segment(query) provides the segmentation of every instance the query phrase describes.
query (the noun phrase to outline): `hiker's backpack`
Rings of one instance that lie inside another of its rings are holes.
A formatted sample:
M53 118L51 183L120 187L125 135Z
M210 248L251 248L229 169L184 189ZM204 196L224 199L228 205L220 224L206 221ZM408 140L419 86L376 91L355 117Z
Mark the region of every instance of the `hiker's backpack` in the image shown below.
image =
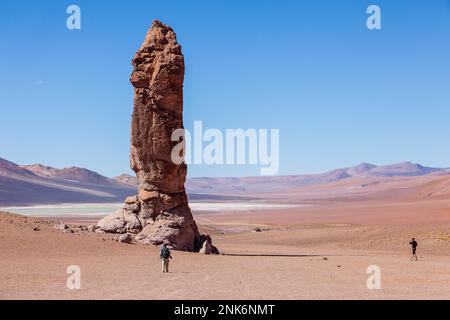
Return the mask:
M170 252L168 248L166 247L165 247L161 249L161 256L166 259L169 258L170 254Z

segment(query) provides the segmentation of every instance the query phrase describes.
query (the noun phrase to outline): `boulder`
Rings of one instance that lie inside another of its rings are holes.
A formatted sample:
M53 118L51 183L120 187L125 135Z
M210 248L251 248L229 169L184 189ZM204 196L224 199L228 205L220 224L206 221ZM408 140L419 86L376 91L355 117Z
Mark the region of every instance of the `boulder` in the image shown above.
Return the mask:
M128 214L124 216L125 224L125 228L127 231L135 233L139 232L142 228L141 222L140 221L136 215L132 214Z
M210 236L208 235L202 235L203 244L202 247L199 252L200 253L208 255L213 254L220 254L219 250L214 246L212 244L212 240Z
M136 240L142 243L149 243L155 245L159 245L166 243L171 246L176 250L187 251L193 251L191 239L196 238L191 224L195 221L173 215L168 217L159 217L154 221L146 225L141 232L137 235Z
M103 218L97 223L97 227L105 232L112 233L124 233L125 231L125 221L122 210L119 210Z
M64 222L60 222L62 223L56 224L54 225L53 228L59 230L63 231L64 230L68 229L69 228Z
M127 197L125 200L125 204L132 204L140 202L138 201L138 197L136 196L129 196L131 197Z
M133 238L130 234L126 233L124 234L123 234L119 237L119 241L125 243L129 243L131 242Z

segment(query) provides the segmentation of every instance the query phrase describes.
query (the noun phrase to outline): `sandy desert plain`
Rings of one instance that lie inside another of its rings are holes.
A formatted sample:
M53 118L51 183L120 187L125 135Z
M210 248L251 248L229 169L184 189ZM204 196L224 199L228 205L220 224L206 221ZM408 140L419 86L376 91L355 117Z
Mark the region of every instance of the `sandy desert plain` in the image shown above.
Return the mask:
M192 202L191 206L201 231L211 234L222 255L212 256L174 251L170 274L160 273L159 248L135 243L126 244L116 241L114 235L82 231L76 227L95 223L100 218L94 215L38 218L5 213L0 213L0 299L450 299L450 179L448 175L430 174L417 177L358 177L289 190L248 194L255 200L246 200L247 207L233 200L218 202L213 206L207 203ZM78 265L81 269L81 290L69 290L66 286L68 265ZM381 289L367 289L367 267L377 265L381 271ZM414 236L418 241L418 262L411 261L409 241ZM73 227L75 233L64 233L53 228L55 222L62 220Z

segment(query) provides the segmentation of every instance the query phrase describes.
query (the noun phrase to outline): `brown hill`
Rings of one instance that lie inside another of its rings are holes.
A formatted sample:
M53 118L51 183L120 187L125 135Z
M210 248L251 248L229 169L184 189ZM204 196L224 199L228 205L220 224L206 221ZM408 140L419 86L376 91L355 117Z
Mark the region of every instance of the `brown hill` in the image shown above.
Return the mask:
M0 206L65 203L89 203L120 202L126 197L135 193L135 188L121 184L113 180L86 169L79 168L57 169L40 165L26 166L20 166L14 163L0 158Z

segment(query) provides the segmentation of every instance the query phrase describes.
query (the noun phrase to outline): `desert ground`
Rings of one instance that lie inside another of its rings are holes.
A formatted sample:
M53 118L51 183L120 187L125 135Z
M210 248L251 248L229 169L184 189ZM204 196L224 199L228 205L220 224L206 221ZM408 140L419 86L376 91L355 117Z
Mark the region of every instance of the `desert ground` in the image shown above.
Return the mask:
M309 198L296 201L310 205L266 210L252 209L243 211L197 212L195 216L202 232L211 234L222 255L212 256L174 251L170 274L162 274L160 270L159 248L147 245L119 243L114 235L82 231L76 227L96 222L96 217L73 217L63 220L74 229L75 233L64 233L53 228L58 219L49 220L4 213L0 214L0 299L450 299L450 198L444 193L433 193L436 186L442 191L442 177L433 177L419 182L400 179L367 191L358 189L348 192L348 182L309 189ZM81 290L69 290L66 286L68 265L78 265L81 269ZM367 267L377 265L381 271L381 289L367 288ZM411 261L409 242L413 236L418 240L418 261ZM293 199L292 194L266 196L266 201Z

